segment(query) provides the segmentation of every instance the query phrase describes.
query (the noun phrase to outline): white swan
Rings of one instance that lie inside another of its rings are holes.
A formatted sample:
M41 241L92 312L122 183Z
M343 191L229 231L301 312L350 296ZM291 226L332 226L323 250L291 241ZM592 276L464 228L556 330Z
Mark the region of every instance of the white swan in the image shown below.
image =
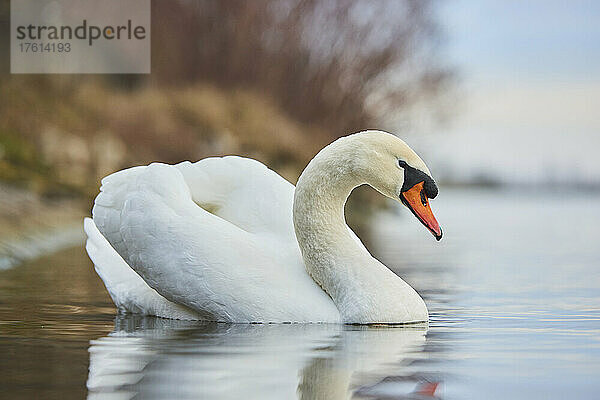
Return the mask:
M93 209L93 220L86 218L87 250L116 305L126 311L177 319L204 319L228 322L330 322L356 323L403 323L428 321L426 304L415 290L372 256L345 223L344 204L351 191L359 185L369 184L381 193L406 205L439 240L443 235L427 201L437 195L437 188L426 165L409 146L393 135L379 131L366 131L338 139L320 151L301 174L296 187L257 161L239 157L208 158L195 163L185 162L175 165L155 164L123 170L104 178Z

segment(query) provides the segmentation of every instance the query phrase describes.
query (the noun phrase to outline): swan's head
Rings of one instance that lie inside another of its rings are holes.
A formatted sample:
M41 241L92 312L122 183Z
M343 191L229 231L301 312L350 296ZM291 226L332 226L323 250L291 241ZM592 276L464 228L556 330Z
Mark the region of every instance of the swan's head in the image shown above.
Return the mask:
M394 135L380 131L366 131L354 135L356 146L356 165L366 179L367 183L384 195L404 204L417 218L439 241L442 237L442 231L431 209L429 201L437 196L438 190L429 170L421 158L403 141Z

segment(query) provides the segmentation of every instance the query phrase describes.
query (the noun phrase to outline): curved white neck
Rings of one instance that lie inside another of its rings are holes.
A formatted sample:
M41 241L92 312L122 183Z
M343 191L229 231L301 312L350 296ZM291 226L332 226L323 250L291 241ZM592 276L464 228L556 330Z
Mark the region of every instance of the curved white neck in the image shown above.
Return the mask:
M299 178L295 191L293 215L296 234L307 271L311 276L330 296L340 312L343 322L356 323L390 323L424 321L428 319L425 304L419 295L406 283L373 257L353 234L345 223L344 208L347 199L353 189L368 182L363 178L362 167L355 164L356 158L347 143L338 141L324 148L308 165Z

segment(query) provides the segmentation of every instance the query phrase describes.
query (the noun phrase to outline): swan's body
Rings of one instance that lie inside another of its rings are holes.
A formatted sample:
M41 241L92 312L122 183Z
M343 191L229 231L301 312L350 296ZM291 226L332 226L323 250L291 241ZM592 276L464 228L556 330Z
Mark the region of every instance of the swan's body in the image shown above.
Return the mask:
M88 252L117 306L124 310L170 318L203 319L232 322L305 322L400 323L426 321L428 316L425 304L416 291L369 254L360 241L346 225L343 213L345 201L354 187L367 183L390 197L399 195L404 181L404 171L395 164L396 171L386 171L390 166L369 167L370 163L387 163L387 152L398 153L411 166L428 175L429 171L415 153L399 139L389 134L375 131L356 134L338 140L325 148L312 160L299 179L297 188L257 161L238 157L208 158L193 164L188 162L175 165L155 164L123 170L105 178L93 210L93 219L85 222Z

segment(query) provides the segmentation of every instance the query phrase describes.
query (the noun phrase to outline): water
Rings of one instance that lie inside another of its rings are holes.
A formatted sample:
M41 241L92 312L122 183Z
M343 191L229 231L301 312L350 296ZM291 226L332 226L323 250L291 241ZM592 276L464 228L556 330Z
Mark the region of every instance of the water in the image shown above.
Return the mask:
M321 325L235 325L185 322L135 316L115 316L115 311L82 248L73 248L0 272L0 398L88 398L95 399L152 398L319 399L389 399L429 398L434 389L438 399L533 399L598 398L600 390L600 252L596 232L600 214L600 196L584 194L533 193L445 189L432 204L446 235L439 243L404 209L381 214L377 218L371 242L374 254L418 289L427 301L431 316L430 326L372 327Z

